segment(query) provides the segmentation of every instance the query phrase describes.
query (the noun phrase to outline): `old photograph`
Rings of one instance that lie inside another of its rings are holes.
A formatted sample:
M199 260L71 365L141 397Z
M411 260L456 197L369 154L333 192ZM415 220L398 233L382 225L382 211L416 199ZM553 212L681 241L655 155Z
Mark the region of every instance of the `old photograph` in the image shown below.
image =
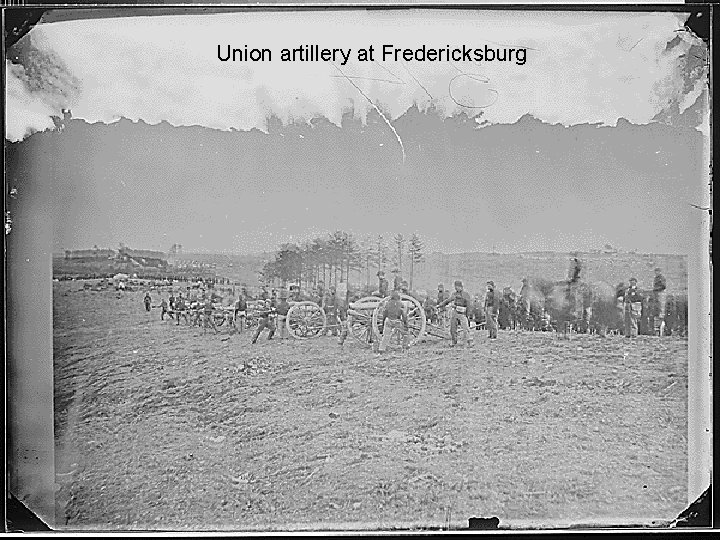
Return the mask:
M587 526L669 527L710 485L709 381L710 363L710 168L709 41L694 28L705 11L558 9L438 9L112 10L48 10L34 20L16 11L6 40L5 209L9 386L13 386L10 484L15 496L55 530L227 531L545 529Z

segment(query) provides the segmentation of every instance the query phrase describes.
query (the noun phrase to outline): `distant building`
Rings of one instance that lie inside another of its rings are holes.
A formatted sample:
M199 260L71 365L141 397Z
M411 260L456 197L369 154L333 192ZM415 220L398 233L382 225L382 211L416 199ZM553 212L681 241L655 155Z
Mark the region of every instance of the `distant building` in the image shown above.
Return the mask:
M118 253L111 249L102 249L95 246L93 249L83 250L65 250L65 260L76 262L88 263L93 262L103 262L115 259Z
M166 253L160 251L146 250L137 250L121 246L118 252L117 260L121 263L128 263L132 266L163 268L168 267L168 258Z

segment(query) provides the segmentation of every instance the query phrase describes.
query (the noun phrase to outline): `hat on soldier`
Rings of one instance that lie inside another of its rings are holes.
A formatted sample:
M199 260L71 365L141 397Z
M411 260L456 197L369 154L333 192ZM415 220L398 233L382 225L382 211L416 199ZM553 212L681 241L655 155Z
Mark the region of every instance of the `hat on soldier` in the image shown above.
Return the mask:
M496 286L495 285L494 282L490 280L491 281L487 281L487 285L491 286L492 287Z
M455 280L454 285L455 286L463 286L462 281L460 280Z
M633 282L637 283L637 279L634 277L633 277L628 280L632 283Z

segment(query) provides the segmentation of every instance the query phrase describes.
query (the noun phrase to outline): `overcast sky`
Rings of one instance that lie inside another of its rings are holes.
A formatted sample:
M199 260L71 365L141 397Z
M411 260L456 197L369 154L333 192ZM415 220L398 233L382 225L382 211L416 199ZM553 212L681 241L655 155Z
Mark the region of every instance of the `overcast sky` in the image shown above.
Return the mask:
M438 251L599 249L605 243L639 251L682 252L697 232L691 203L703 204L703 133L708 133L703 44L682 28L686 16L674 13L429 12L426 11L243 13L211 16L139 17L40 24L10 52L7 63L7 138L10 142L29 137L12 151L56 155L54 188L66 203L57 205L55 249L122 242L138 247L167 249L174 241L190 250L256 252L342 227L359 236L417 232ZM358 62L358 49L375 45L377 61L382 47L529 47L524 65L497 62ZM318 43L321 47L351 49L346 64L280 62L280 49ZM264 47L272 51L272 63L219 62L217 47ZM322 116L331 122L311 128L279 127L270 133L243 132L254 128L268 132L268 114L286 123ZM62 133L30 134L54 126L49 115L71 108L73 119ZM441 120L464 112L467 122ZM14 182L33 181L18 170ZM384 111L384 119L374 112L372 102ZM352 108L357 122L342 116Z

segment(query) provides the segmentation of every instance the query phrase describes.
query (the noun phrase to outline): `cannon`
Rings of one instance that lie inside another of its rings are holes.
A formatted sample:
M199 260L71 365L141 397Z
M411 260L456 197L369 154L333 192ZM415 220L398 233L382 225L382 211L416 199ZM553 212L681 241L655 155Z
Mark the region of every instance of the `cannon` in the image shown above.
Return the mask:
M374 296L362 298L355 302L350 303L348 307L348 322L350 334L360 343L365 346L371 346L381 340L383 331L381 317L384 309L390 297L381 298ZM408 325L411 337L411 345L425 334L426 320L424 308L418 300L411 296L402 294L401 299L408 317ZM397 335L397 343L399 344L401 336Z

